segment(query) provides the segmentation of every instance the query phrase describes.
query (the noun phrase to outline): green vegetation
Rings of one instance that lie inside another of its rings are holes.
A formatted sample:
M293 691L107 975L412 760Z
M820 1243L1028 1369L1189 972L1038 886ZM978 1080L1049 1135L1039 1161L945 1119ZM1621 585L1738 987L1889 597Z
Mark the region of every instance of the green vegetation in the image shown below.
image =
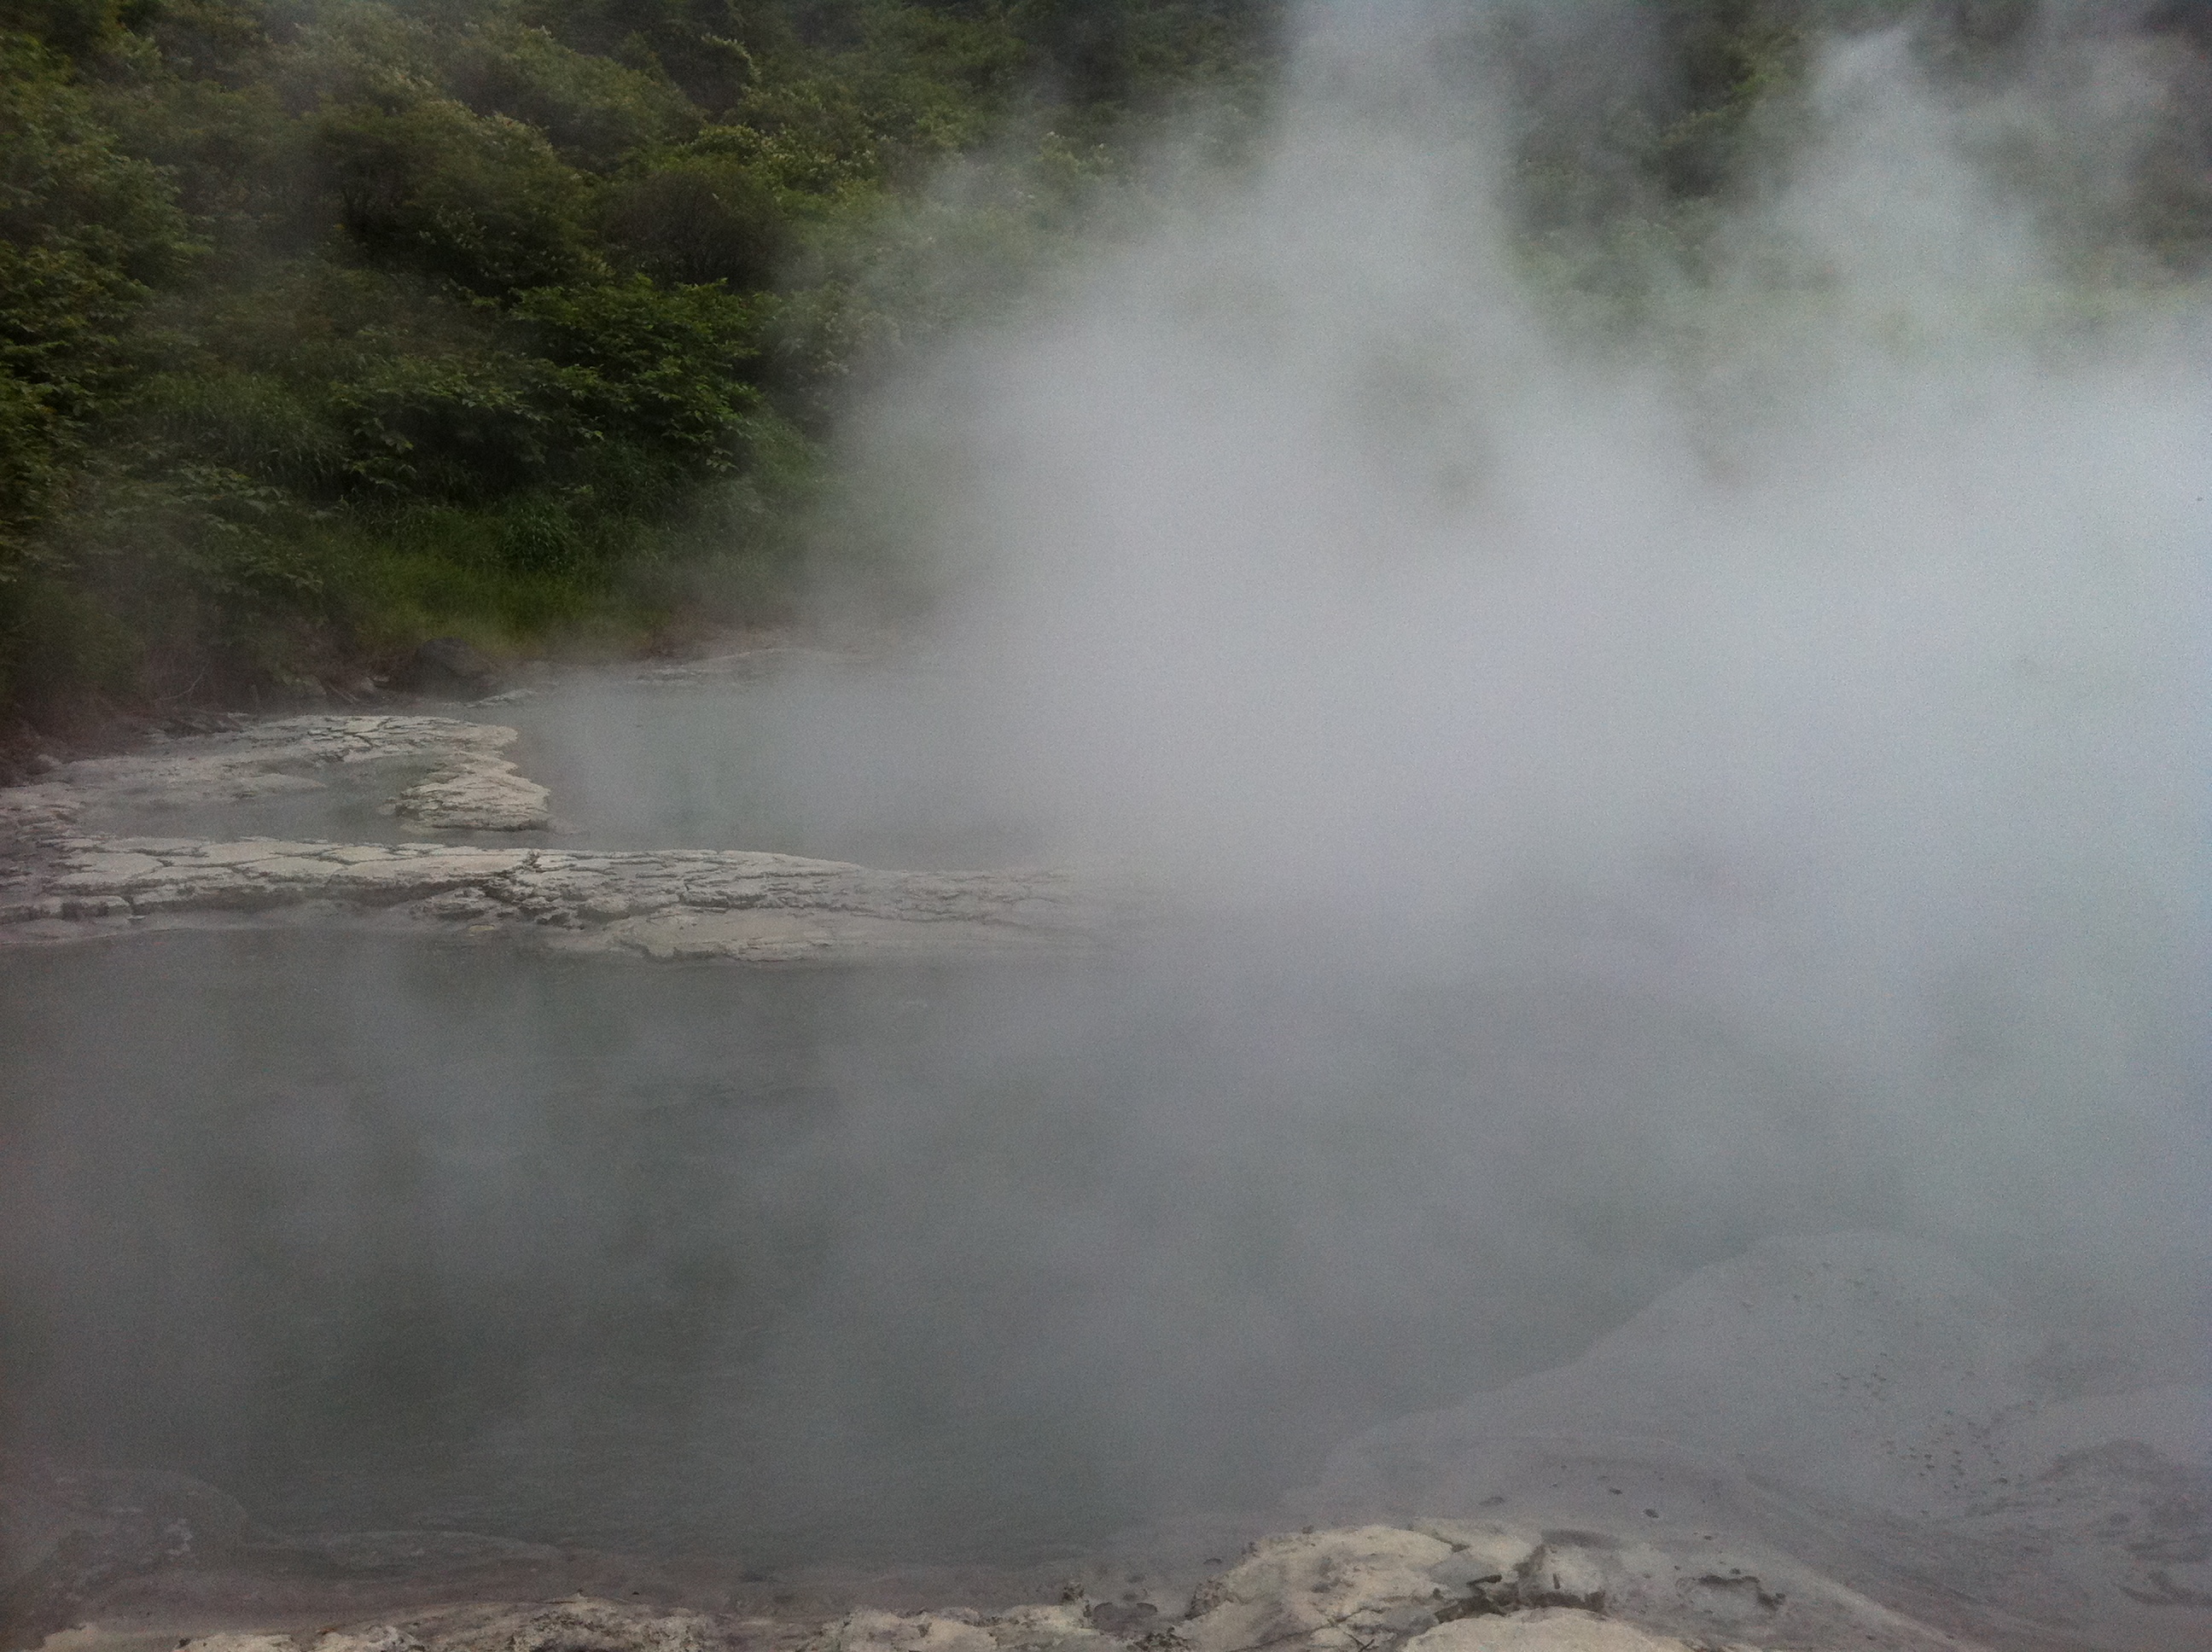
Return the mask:
M1134 170L1131 157L1183 108L1227 109L1228 149L1262 118L1285 0L0 0L0 714L42 721L87 703L228 698L353 680L434 633L459 632L495 650L575 643L635 647L686 615L772 618L788 599L827 438L854 386L964 313L1015 295ZM1813 28L1921 12L1957 73L1997 65L2032 9L2019 0L1645 0L1635 6L1660 68L1613 85L1553 88L1541 3L1495 12L1482 49L1514 64L1534 110L1521 154L1527 234L1571 282L1602 290L1638 237L1684 237L1743 170L1758 112L1796 84ZM2145 188L2142 234L2176 262L2198 258L2212 228L2201 155L2183 146Z
M842 397L870 362L953 313L935 250L951 240L988 244L1006 281L1061 241L1127 128L1191 90L1247 90L1266 49L1267 6L1218 0L917 3L904 0L4 0L0 23L0 708L40 719L91 697L171 701L346 681L434 633L461 632L495 649L580 638L632 647L688 608L771 616L789 592L799 519ZM929 180L960 156L974 161L977 183L958 206L925 210Z

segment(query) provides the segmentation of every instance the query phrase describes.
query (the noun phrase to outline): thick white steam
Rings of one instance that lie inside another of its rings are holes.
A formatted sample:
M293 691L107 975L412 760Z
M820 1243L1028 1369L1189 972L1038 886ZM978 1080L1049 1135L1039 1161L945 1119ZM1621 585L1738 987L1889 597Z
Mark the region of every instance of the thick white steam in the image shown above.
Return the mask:
M916 671L793 670L726 696L570 687L514 709L562 812L631 847L706 841L942 866L960 858L1077 862L1137 885L1152 922L1092 956L1005 967L800 974L579 969L313 934L161 938L22 964L0 1008L24 1055L0 1231L26 1335L0 1365L0 1434L178 1464L239 1490L272 1525L443 1527L792 1559L1064 1552L1165 1507L1263 1508L1356 1430L1559 1365L1689 1274L1777 1236L1879 1228L1869 1255L1942 1244L2029 1303L2052 1394L2204 1382L2211 1257L2205 701L2212 512L2212 331L2203 291L2154 283L2087 230L2163 93L2154 62L2111 36L1970 94L1926 79L1899 39L1844 41L1753 147L1773 160L1691 256L1626 231L1608 256L1645 259L1636 307L1567 293L1560 247L1524 240L1506 154L1524 109L1435 26L1380 4L1316 13L1255 164L1170 198L1142 234L1103 241L1017 319L968 334L863 412L855 471L935 596ZM1648 1434L1655 1406L1714 1400L1738 1446L1787 1461L1841 1331L1799 1341L1779 1387L1757 1345L1805 1320L1797 1308L1715 1343L1736 1388L1570 1388L1583 1432ZM1527 6L1557 96L1602 100L1638 71L1567 21L1641 9ZM1635 1376L1637 1338L1595 1363Z
M1778 160L1709 243L1701 268L1655 264L1636 319L1559 293L1552 264L1511 237L1503 141L1516 111L1395 9L1343 8L1312 19L1263 162L1115 249L1018 322L966 340L878 410L861 448L935 558L948 756L975 796L1031 819L1054 851L1121 859L1187 904L1295 914L1306 948L1444 946L1504 968L1567 965L1690 1000L1769 1042L1874 1071L1902 1141L1943 1120L1927 1198L1942 1206L1961 1156L2001 1181L2006 1140L2032 1140L2040 1171L1988 1194L2071 1230L2189 1227L2186 1189L2153 1170L2118 1210L2110 1184L2056 1185L2076 1137L2100 1163L2135 1126L2169 1140L2203 1079L2206 574L2212 384L2201 294L2105 283L2116 262L2071 241L2081 189L2109 185L2161 94L2151 62L2114 46L2052 44L2049 65L2000 92L1940 90L1896 35L1837 43L1765 142Z

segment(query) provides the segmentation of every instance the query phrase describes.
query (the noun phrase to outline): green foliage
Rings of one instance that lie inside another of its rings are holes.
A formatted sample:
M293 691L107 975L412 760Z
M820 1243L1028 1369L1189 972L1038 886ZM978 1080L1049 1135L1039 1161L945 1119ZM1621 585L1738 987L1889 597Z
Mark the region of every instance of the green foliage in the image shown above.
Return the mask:
M1283 8L1256 0L1015 0L1008 15L1012 27L1037 56L1051 64L1070 100L1079 108L1096 112L1121 112L1170 100L1176 90L1194 80L1217 84L1243 79L1269 58L1282 24Z
M716 474L733 468L747 418L761 407L761 392L740 376L758 351L760 306L711 284L664 288L638 276L628 280L520 294L510 313L532 336L544 401L559 409L572 462L588 464L594 446L658 452L688 471Z
M177 276L199 251L165 177L148 161L124 154L112 132L99 123L92 100L51 51L21 35L0 35L0 583L11 580L39 557L33 539L72 467L82 459L89 422L131 371L126 333L150 292L148 282Z
M653 278L676 284L724 283L738 290L757 288L771 282L789 252L791 238L775 179L736 155L708 151L672 155L641 167L611 188L602 207L605 233L620 260Z
M359 256L377 267L406 270L487 295L589 276L599 264L582 232L589 196L584 180L558 159L544 132L506 116L478 116L452 100L427 98L396 110L356 104L325 108L313 123L314 150L336 203L338 222Z
M70 701L89 698L121 698L140 689L143 642L92 592L76 582L42 573L21 571L0 586L0 703L40 720L66 720Z
M1228 155L1261 125L1289 0L0 0L0 708L53 707L74 695L227 695L353 674L437 631L517 647L568 633L632 642L683 606L762 616L787 598L827 439L856 385L969 315L1006 304L1079 247L1103 213L1149 210L1134 153L1203 106ZM1638 74L1603 77L1616 52L1565 56L1546 45L1580 9L1508 0L1465 12L1525 98L1516 193L1531 263L1550 281L1629 311L1653 267L1688 262L1797 91L1815 32L1913 18L1931 73L2002 78L2021 40L2026 0L1610 0L1650 47ZM2083 235L2186 267L2212 247L2212 191L2202 113L2154 134L2130 188L2100 193ZM2212 44L2200 7L2143 12L2198 67Z
M564 161L595 171L611 170L633 153L691 137L702 123L699 112L654 64L641 68L574 51L544 30L502 16L462 30L446 61L445 75L456 96L480 113L508 118L541 133Z
M77 58L90 58L112 48L124 30L123 9L113 0L0 0L0 31L36 40L58 53Z

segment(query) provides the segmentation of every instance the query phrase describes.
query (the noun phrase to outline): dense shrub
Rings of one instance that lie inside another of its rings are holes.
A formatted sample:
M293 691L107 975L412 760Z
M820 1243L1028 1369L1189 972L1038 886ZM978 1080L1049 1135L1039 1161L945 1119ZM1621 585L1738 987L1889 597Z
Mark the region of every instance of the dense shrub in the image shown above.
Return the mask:
M628 641L686 602L760 616L784 599L826 436L868 373L1066 258L1102 202L1142 203L1129 155L1199 101L1219 135L1259 131L1287 0L0 0L0 706L45 715L75 695L229 694L355 673L432 630L465 632L490 647L580 631ZM1612 0L1646 51L1632 76L1547 45L1571 9L1513 0L1467 9L1472 43L1522 92L1517 208L1532 260L1565 286L1631 307L1654 247L1686 257L1803 71L1811 31L1914 16L1932 73L2002 77L2034 19L2024 0ZM2212 246L2211 94L2170 112L2121 186L2075 191L2080 243L2186 269ZM2128 15L2191 68L2173 83L2207 91L2203 9L2152 3Z

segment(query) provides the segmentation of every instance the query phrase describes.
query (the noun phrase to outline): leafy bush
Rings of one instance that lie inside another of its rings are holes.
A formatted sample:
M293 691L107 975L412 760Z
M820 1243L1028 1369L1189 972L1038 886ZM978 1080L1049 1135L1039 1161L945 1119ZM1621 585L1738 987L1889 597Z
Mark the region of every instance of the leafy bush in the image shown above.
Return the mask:
M8 487L0 511L0 580L27 554L27 536L37 529L69 467L82 458L88 421L130 375L131 353L125 336L155 282L176 277L199 251L166 177L148 161L125 154L57 54L21 35L0 35L0 475Z
M584 234L590 196L586 182L558 158L544 132L511 117L477 115L450 99L427 98L395 110L356 104L325 109L314 122L314 150L337 207L338 222L360 255L378 266L406 270L485 295L588 277L601 267Z
M633 173L611 188L602 209L606 237L623 262L657 280L680 284L723 283L739 290L764 287L775 279L787 253L789 235L775 185L759 169L730 155L679 155Z
M437 631L521 648L566 634L629 647L683 610L763 617L789 598L830 435L857 384L976 311L1003 305L1082 245L1081 226L1151 204L1132 154L1202 98L1229 158L1260 123L1288 0L0 0L0 705L52 716L74 695L250 694L290 683L343 679ZM1516 196L1530 266L1594 314L1636 314L1655 265L1687 265L1802 73L1812 30L1914 16L1931 73L2001 77L2023 38L2026 0L1632 0L1656 71L1613 82L1543 45L1571 9L1514 0L1466 13L1526 95ZM2212 31L2194 7L2142 11L2206 96L2176 102L2118 184L2075 191L2081 244L2187 270L2212 249Z

